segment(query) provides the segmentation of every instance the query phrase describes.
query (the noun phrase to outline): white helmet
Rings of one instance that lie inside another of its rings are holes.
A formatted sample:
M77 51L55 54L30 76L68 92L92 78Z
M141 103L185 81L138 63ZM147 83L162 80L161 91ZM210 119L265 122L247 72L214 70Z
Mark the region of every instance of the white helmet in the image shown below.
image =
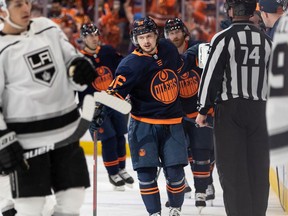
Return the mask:
M6 12L7 15L5 17L1 16L0 17L2 19L10 25L15 28L19 29L23 29L25 28L21 26L14 23L10 20L10 14L7 8L7 5L5 0L0 0L0 8L1 10Z
M3 11L3 8L7 8L7 6L5 0L0 0L0 7Z

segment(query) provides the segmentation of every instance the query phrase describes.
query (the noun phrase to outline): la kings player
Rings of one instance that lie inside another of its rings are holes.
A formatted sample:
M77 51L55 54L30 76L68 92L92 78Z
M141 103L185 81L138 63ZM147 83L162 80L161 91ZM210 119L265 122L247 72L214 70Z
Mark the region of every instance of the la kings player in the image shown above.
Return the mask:
M271 163L280 164L287 162L288 146L288 120L285 116L287 112L288 106L288 62L288 43L287 39L288 33L288 10L286 13L282 15L275 33L273 39L273 44L272 53L270 61L269 78L269 89L270 93L267 102L267 124L269 135L271 147ZM284 1L286 6L288 1Z
M74 99L74 89L84 89L86 84L92 82L95 78L95 70L88 60L84 58L82 54L78 53L68 41L63 32L51 20L44 18L30 19L31 1L23 0L0 0L0 16L5 25L0 33L0 174L10 174L12 193L15 203L15 208L20 216L40 216L45 202L45 196L51 194L51 189L54 190L57 202L54 215L79 215L79 210L84 198L84 188L90 186L87 166L83 151L78 142L72 143L65 147L23 161L23 152L36 148L47 146L64 139L70 136L76 128L79 118L79 114ZM67 71L71 66L75 66L74 75L69 77Z
M0 184L1 188L0 193L0 212L1 212L3 216L11 216L15 215L14 203L12 202L11 197L10 186L8 176L4 176L0 175ZM3 28L4 24L0 21L0 32Z

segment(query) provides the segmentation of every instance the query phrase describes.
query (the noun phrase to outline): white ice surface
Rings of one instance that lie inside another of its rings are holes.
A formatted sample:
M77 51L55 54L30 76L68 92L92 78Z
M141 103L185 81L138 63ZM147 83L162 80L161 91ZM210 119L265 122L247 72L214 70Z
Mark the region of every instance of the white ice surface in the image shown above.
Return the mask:
M98 158L97 175L98 182L97 185L97 216L148 216L148 214L143 203L139 192L136 172L133 171L130 158L127 158L127 171L134 177L135 181L133 189L126 187L124 192L117 191L113 191L111 184L109 183L107 173L104 167L103 162L101 157ZM217 170L214 170L214 184L216 192L216 198L213 203L213 207L209 202L207 207L203 209L201 215L206 216L226 216L222 196L222 190L219 183L217 172ZM194 205L194 192L192 174L188 166L185 168L186 172L186 176L192 189L192 199L185 199L182 209L182 216L194 216L199 215L197 209ZM268 207L267 216L282 216L286 215L282 209L278 200L274 192L270 190L269 206ZM81 216L93 216L93 186L87 189L86 194L85 202L81 209ZM162 216L168 216L168 210L165 206L165 202L167 201L167 197L165 187L165 182L163 173L161 173L158 183L161 192L162 210ZM87 156L87 160L89 165L91 184L93 184L93 168L94 160L92 156Z

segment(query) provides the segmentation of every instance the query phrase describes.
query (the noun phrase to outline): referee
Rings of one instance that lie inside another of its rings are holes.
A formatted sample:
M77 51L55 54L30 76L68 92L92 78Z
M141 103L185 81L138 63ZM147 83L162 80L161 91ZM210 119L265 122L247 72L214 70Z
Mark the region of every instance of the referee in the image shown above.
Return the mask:
M256 0L226 0L225 7L228 15L232 20L232 25L228 28L215 35L212 40L208 59L202 75L199 91L199 113L195 122L201 127L207 126L206 115L208 110L216 104L214 126L216 163L223 192L225 209L228 216L264 216L267 208L269 191L269 150L265 111L267 94L267 73L272 43L269 37L255 26L249 19L254 13L256 6Z

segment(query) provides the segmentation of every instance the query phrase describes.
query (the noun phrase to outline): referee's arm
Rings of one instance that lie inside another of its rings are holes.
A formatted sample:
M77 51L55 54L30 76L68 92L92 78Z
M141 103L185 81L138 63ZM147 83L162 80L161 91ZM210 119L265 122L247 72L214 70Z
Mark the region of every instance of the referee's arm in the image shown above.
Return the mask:
M209 109L214 106L214 102L217 96L217 94L221 89L221 85L223 78L226 65L229 60L227 55L225 51L225 38L223 33L215 36L211 43L210 52L203 73L201 77L200 85L198 93L199 113L202 115L206 115Z

